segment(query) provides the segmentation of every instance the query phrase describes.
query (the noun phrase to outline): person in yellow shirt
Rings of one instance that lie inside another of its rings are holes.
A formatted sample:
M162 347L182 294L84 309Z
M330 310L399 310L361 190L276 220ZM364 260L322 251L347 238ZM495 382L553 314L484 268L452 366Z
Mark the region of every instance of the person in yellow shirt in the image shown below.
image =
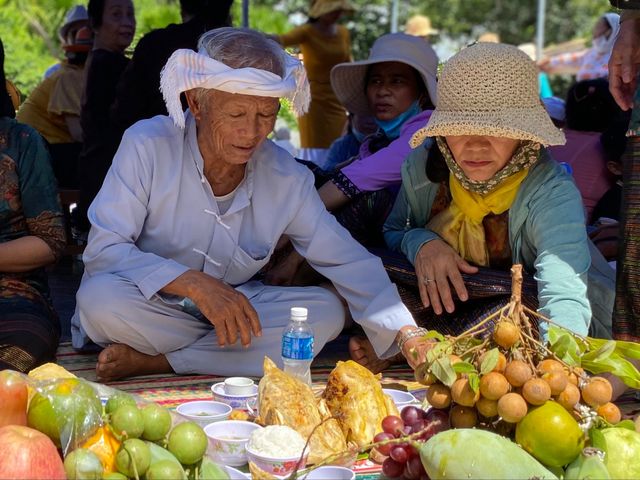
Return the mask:
M52 158L54 172L60 186L64 188L77 188L77 160L82 144L82 130L80 124L81 99L84 83L84 65L92 45L92 33L87 26L78 31L75 43L64 46L67 59L56 72L42 81L30 94L20 108L17 115L18 121L29 125L37 130L48 142Z
M346 0L314 0L309 11L309 21L282 35L273 37L284 47L299 46L301 51L311 90L311 102L309 111L298 119L301 147L298 158L312 161L322 167L332 142L343 134L347 118L347 113L333 92L330 81L330 71L335 64L351 61L351 45L349 32L345 27L337 23L343 13L354 11L354 7Z

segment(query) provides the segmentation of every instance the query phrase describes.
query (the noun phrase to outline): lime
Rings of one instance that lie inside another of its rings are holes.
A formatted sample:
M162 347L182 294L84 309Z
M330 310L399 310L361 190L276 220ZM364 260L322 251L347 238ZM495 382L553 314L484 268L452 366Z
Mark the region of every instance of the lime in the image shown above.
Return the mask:
M176 426L169 435L168 442L168 450L184 465L191 465L196 463L202 459L206 450L208 442L207 438L202 428L194 422L185 422Z

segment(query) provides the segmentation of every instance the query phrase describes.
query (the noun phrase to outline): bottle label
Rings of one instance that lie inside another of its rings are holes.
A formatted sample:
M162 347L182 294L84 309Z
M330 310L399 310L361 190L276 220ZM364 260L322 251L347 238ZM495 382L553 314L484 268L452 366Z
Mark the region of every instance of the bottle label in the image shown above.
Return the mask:
M313 351L314 337L296 337L285 335L282 339L282 357L291 359L304 360L311 360L313 357Z

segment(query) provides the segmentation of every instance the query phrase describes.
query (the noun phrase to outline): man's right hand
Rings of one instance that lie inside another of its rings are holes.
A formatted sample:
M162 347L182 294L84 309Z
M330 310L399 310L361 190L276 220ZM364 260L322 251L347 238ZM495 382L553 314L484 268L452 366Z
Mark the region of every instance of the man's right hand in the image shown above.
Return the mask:
M620 107L625 111L633 107L633 99L637 85L637 78L640 67L640 19L627 19L621 23L620 31L613 47L608 66L609 74L609 87L612 95Z
M161 292L187 297L191 299L201 312L211 323L215 328L219 346L236 344L239 336L243 346L248 347L251 342L251 336L262 336L262 331L260 321L257 313L247 298L231 286L202 272L189 270L163 288Z

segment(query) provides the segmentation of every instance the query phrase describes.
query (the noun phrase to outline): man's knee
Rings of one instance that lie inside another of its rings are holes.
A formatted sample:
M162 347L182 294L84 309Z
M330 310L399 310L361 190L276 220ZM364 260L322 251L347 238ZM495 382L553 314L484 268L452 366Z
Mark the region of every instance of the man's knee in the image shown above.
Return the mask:
M317 305L314 305L318 315L314 318L310 317L310 321L314 323L314 328L321 328L327 331L329 339L334 338L339 334L344 326L346 315L345 307L339 297L329 290L322 288L318 288L317 293ZM316 326L317 322L321 324Z
M112 316L115 309L124 302L125 299L115 293L115 287L118 277L108 274L94 276L83 278L79 289L76 295L76 302L79 310L84 318L91 318L99 316L102 318Z

